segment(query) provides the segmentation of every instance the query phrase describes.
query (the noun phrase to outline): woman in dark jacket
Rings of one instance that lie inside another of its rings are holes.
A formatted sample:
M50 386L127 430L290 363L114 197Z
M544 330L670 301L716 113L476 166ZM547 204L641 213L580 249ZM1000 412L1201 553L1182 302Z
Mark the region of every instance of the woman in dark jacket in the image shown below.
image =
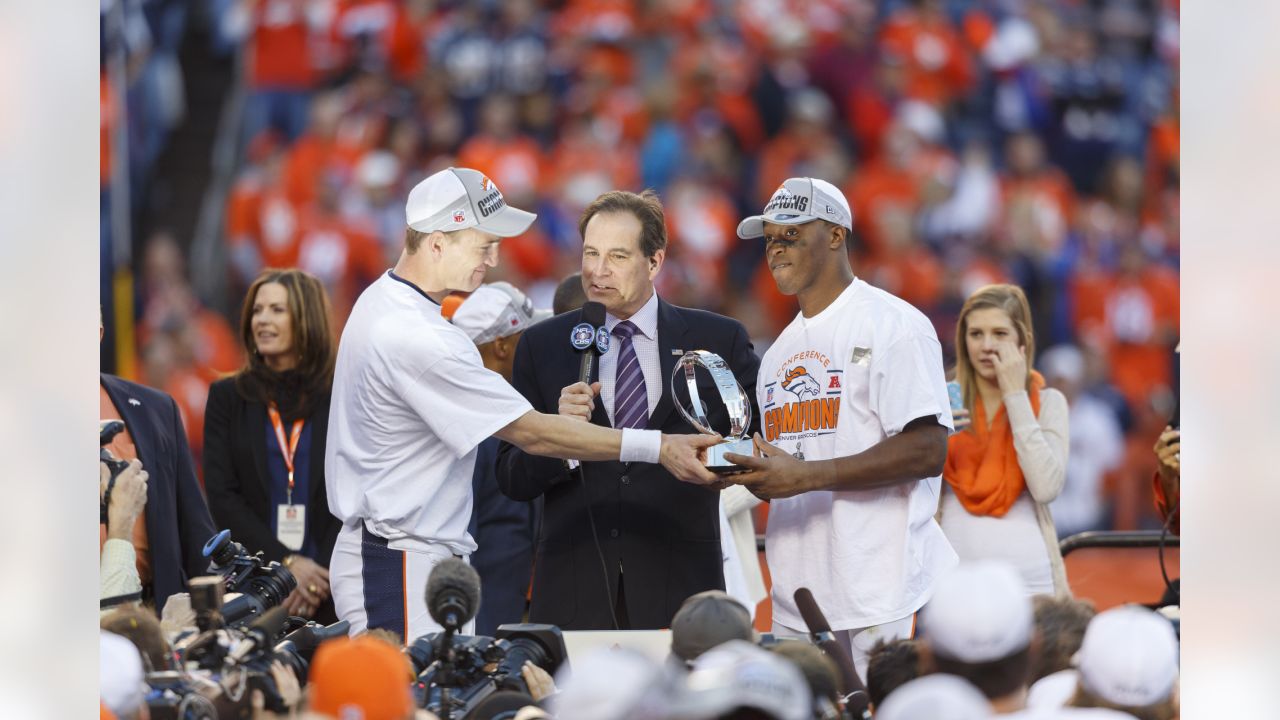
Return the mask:
M210 511L217 526L231 529L232 537L252 552L262 551L266 560L282 562L295 575L299 586L283 603L291 615L335 621L327 568L341 523L328 510L324 470L325 446L335 355L328 298L319 279L300 270L265 270L248 289L241 314L240 335L248 357L247 365L235 375L214 383L209 391L204 428L204 478Z

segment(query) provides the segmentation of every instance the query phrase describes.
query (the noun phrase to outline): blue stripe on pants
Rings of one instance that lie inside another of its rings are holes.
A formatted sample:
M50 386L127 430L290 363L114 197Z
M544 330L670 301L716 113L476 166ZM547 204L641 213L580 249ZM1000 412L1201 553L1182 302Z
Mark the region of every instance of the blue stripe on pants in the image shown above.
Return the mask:
M405 562L404 551L389 549L387 540L369 532L362 522L361 555L362 559L363 601L369 629L382 629L392 631L401 637L402 642L409 642L413 639L406 637L407 629L405 610Z

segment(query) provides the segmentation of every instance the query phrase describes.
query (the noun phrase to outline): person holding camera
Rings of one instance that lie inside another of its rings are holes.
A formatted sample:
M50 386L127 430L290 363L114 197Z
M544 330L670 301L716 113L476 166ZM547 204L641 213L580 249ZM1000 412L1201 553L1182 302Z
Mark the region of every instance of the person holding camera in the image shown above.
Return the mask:
M105 373L100 373L100 419L122 421L125 429L113 436L104 447L113 457L127 461L138 460L147 470L145 510L134 525L132 537L143 602L160 612L171 595L185 591L188 579L208 573L208 561L203 554L203 546L214 533L213 523L198 480L177 404L169 394ZM104 332L100 314L100 343ZM101 530L104 546L106 529Z
M100 461L100 502L106 502L108 523L100 528L100 599L108 606L104 610L141 597L142 585L137 566L137 556L133 543L135 530L146 506L148 482L148 474L136 458L116 476L115 482L111 484L111 467Z
M244 299L239 330L248 359L244 369L210 386L204 429L204 473L210 508L216 520L251 551L261 551L267 561L282 562L297 579L297 586L283 604L290 615L336 622L327 569L341 524L328 510L324 464L334 359L329 303L321 281L297 269L267 270L253 282Z
M1062 491L1066 476L1069 412L1065 396L1056 389L1046 387L1042 376L1031 368L1036 353L1030 310L1025 294L1018 286L1003 284L981 287L963 304L956 327L957 377L965 405L955 412L957 432L950 436L943 478L947 482L940 503L939 522L962 561L999 558L1016 566L1029 594L1070 595L1049 503Z

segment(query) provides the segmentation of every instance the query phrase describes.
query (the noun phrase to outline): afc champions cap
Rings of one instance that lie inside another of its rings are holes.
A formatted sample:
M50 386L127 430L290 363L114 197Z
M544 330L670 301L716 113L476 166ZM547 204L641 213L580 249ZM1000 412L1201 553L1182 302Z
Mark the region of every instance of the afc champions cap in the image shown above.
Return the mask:
M807 223L816 220L825 220L852 230L852 213L844 194L829 182L815 178L801 177L787 179L775 192L761 214L743 219L737 229L737 235L744 239L760 237L764 235L763 222L792 225Z
M450 232L474 227L500 237L513 237L525 232L536 218L536 214L524 211L507 205L501 192L491 179L479 172L471 169L451 167L440 171L419 182L410 192L406 204L406 225L424 234L436 231Z

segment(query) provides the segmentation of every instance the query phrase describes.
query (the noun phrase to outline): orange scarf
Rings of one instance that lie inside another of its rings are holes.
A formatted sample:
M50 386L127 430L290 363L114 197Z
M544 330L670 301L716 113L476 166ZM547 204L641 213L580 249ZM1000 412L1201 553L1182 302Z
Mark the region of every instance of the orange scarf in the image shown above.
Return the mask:
M1025 489L1025 479L1019 465L1009 421L1003 405L999 408L989 428L981 394L977 392L970 427L949 437L946 461L943 476L966 510L973 515L1003 517ZM1038 416L1040 409L1040 391L1044 386L1045 380L1038 372L1031 370L1031 387L1028 393L1033 411Z

